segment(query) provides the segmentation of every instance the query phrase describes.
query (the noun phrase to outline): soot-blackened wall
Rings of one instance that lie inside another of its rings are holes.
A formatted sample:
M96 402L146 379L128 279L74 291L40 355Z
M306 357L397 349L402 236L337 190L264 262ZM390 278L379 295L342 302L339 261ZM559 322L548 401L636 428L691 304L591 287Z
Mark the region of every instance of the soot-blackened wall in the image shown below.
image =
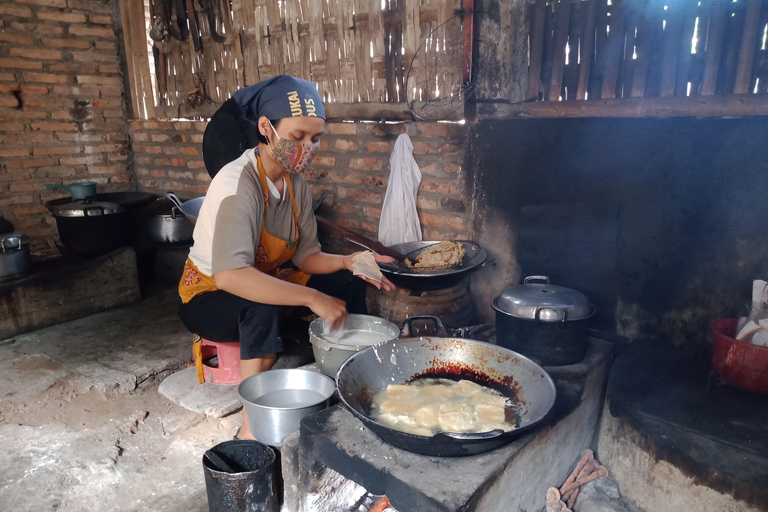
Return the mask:
M472 283L477 297L486 302L521 275L547 274L557 283L587 292L599 310L597 324L635 339L658 336L677 344L706 342L710 337L710 323L716 317L737 315L748 302L752 280L768 275L768 118L716 119L583 118L579 119L525 119L480 121L471 131L466 166L473 199L474 234L496 256L496 266L483 269Z

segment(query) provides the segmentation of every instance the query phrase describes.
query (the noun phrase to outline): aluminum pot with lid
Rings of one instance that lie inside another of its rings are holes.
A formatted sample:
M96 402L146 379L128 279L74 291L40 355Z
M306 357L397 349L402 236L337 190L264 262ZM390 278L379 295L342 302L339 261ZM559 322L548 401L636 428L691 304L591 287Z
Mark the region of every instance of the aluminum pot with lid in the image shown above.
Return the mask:
M530 276L524 280L523 284L507 288L493 301L493 307L496 312L497 341L500 345L528 356L544 365L555 366L571 364L581 361L586 353L589 320L597 311L585 295L577 290L551 284L547 276Z
M65 249L75 254L87 257L105 254L112 251L126 243L125 209L116 203L87 200L78 201L55 207L52 213L56 220L61 242Z
M19 232L11 232L0 235L0 282L15 279L27 275L31 268L31 256L29 246L29 237Z

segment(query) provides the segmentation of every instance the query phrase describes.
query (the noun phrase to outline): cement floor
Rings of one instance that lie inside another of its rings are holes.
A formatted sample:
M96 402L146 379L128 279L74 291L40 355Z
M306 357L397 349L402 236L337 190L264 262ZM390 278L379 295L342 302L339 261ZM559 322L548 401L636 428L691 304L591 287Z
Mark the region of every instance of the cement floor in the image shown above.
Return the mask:
M0 511L177 511L192 512L208 510L201 458L207 448L231 438L240 424L239 413L216 420L176 406L157 392L159 381L191 362L191 337L176 316L174 290L157 291L140 303L0 342Z

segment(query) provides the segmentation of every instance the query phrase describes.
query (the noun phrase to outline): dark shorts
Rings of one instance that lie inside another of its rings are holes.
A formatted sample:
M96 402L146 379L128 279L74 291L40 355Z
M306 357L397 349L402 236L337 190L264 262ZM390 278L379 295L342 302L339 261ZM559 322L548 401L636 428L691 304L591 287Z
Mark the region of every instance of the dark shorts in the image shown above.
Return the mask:
M258 358L282 351L281 328L285 319L285 307L254 302L220 290L198 295L185 305L179 300L179 315L184 324L191 332L211 341L224 342L240 342L241 359L249 359ZM364 281L354 276L348 271L342 271L333 274L312 276L306 286L345 301L349 314L366 314L367 310L365 300L366 290ZM300 308L293 316L312 313L308 308Z

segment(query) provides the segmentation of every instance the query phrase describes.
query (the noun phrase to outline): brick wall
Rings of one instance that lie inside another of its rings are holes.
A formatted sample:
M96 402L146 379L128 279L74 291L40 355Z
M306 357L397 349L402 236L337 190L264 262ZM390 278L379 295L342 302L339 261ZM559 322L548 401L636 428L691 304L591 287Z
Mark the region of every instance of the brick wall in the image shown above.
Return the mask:
M418 207L425 239L467 238L468 233L462 171L463 141L466 130L463 125L440 123L329 123L321 143L321 150L307 174L314 195L325 189L331 193L322 210L344 226L368 235L376 235L390 169L389 160L394 143L399 134L408 133L414 145L414 155L424 176L418 198ZM170 190L192 197L204 194L210 181L201 157L201 142L206 122L178 122L134 121L131 126L138 182L142 189L160 193Z
M100 191L129 190L131 180L121 82L113 21L113 3L100 0L1 0L0 5L0 140L0 213L13 222L16 227L32 237L32 252L41 257L54 254L54 221L43 205L45 201L68 194L43 190L44 184L96 181ZM20 94L23 102L22 109L14 93Z

